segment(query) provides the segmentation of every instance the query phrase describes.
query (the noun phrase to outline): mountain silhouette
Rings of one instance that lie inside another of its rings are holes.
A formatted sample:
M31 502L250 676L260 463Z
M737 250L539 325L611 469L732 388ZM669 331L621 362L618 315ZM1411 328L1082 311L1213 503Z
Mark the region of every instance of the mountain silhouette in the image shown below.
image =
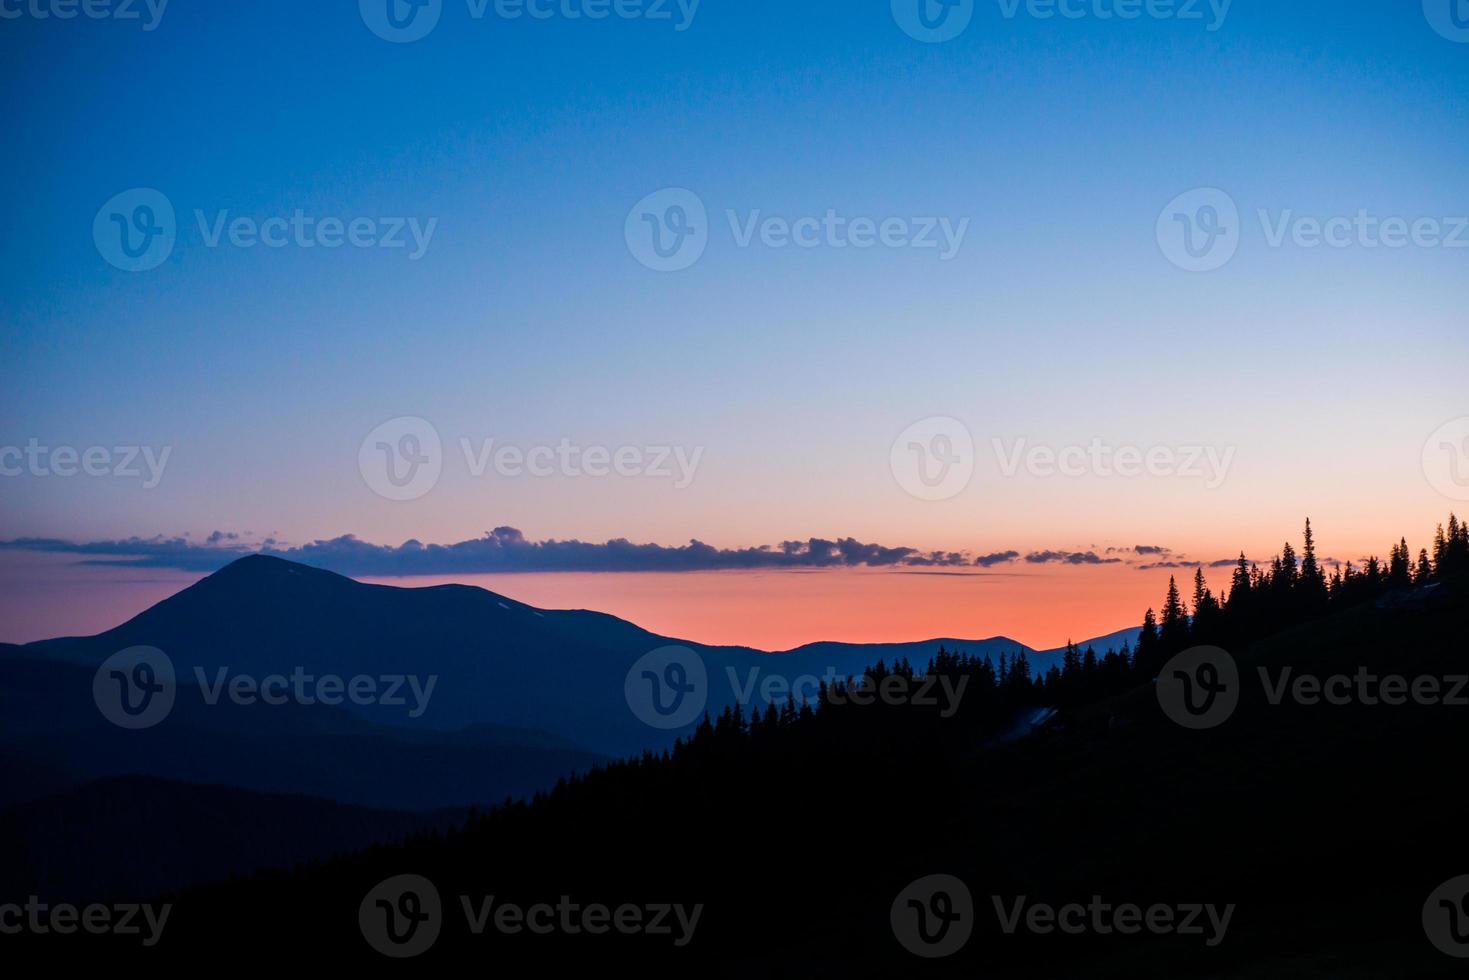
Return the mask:
M702 658L709 672L708 709L712 715L752 692L751 680L857 676L879 660L926 659L941 645L977 656L1026 653L1037 670L1059 661L1061 651L1037 651L1008 638L926 640L899 644L818 643L774 653L738 646L714 646L658 635L610 615L582 610L542 610L476 587L449 585L413 589L361 583L330 572L264 555L240 559L117 627L96 636L42 641L22 646L19 655L94 666L120 650L136 646L158 647L172 660L181 685L217 679L220 670L257 677L300 670L312 675L438 678L425 710L415 717L403 706L345 704L344 709L363 719L390 726L447 732L485 724L508 726L499 742L542 739L612 757L670 746L676 736L692 732L693 722L666 731L649 727L630 710L623 691L628 671L641 656L665 646L683 646ZM1102 639L1109 643L1133 630Z
M243 558L105 633L0 647L0 865L0 897L38 891L98 898L160 892L265 868L289 866L450 824L470 809L528 797L609 760L668 745L694 723L669 732L646 726L630 708L623 689L630 665L649 651L672 645L687 647L708 666L710 715L727 709L750 678L853 677L879 661L925 660L942 647L998 657L1024 652L1044 661L1050 656L1003 637L880 644L818 643L779 653L678 641L597 612L541 610L472 586L401 588L363 584L333 573L269 557ZM407 705L238 702L216 690L221 679L299 672L309 675L435 677L425 709L415 717ZM101 712L93 694L100 663L134 646L157 648L172 662L178 685L172 708L159 723L137 730L122 730ZM112 844L119 834L150 840L144 853Z

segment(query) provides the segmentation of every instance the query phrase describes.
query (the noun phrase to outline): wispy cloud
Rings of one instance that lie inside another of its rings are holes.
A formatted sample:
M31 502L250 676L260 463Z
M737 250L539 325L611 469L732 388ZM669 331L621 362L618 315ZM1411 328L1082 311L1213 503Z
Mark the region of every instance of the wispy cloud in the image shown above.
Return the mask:
M1114 557L1104 559L1094 551L1074 552L1048 550L1044 551L1034 551L1026 554L1024 560L1029 563L1036 564L1100 565L1107 564L1123 564L1123 559Z

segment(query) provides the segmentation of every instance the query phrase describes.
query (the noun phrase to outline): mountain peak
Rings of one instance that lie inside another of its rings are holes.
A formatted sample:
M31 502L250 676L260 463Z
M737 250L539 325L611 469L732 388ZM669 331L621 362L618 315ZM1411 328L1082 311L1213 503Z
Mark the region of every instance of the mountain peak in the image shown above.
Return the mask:
M236 588L242 584L282 582L290 580L326 583L332 581L345 583L353 580L334 572L273 556L261 554L251 554L235 560L203 579L199 584L209 583L226 584Z

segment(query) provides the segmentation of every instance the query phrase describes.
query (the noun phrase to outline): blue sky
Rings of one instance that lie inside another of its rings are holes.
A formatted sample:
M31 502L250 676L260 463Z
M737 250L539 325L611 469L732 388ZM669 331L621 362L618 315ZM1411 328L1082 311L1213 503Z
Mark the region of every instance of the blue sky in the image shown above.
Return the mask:
M155 490L116 480L3 479L0 535L84 539L227 530L299 541L351 532L377 542L461 540L507 524L533 535L750 545L820 534L931 548L1046 548L1141 540L1233 552L1319 508L1369 543L1448 508L1417 471L1422 442L1443 420L1463 415L1468 249L1269 249L1254 211L1445 218L1468 213L1469 47L1437 34L1416 4L1235 3L1216 32L1205 21L1005 18L998 3L978 3L971 27L948 43L921 44L898 28L887 2L703 2L685 32L668 22L471 19L463 0L447 0L437 29L414 44L388 44L366 28L355 3L173 3L153 30L117 20L1 20L8 179L0 190L13 233L0 237L0 443L173 446L168 477ZM1002 482L985 470L967 495L934 507L907 498L886 470L889 442L911 421L938 414L963 419L977 438L1236 445L1236 475L1212 497L1191 483ZM424 500L385 502L362 485L357 446L376 424L399 415L430 418L451 447L458 438L706 446L704 469L693 487L571 480L475 482L455 466ZM967 238L951 262L918 250L736 247L726 212L969 219ZM437 219L421 260L391 249L208 248L195 224L194 210L263 220L274 215ZM1215 273L1184 273L1161 255L1153 226L1169 199L1200 186L1225 189L1245 217L1238 256ZM709 209L711 244L692 269L658 274L639 265L622 238L630 207L661 187L690 188ZM102 261L91 235L99 207L135 186L160 189L179 212L178 245L157 270L129 274Z

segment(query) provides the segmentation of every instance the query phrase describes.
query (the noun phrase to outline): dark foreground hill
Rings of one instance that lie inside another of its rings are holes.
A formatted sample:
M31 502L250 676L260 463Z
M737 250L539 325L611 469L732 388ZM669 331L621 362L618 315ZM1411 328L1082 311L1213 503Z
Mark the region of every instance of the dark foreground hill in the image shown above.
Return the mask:
M0 900L20 901L29 896L85 896L88 901L117 901L176 890L198 882L220 881L265 867L289 867L311 863L424 831L447 829L466 815L462 810L410 813L376 810L307 797L255 793L228 787L173 782L131 775L101 780L0 811L0 832L4 857L0 864Z
M368 939L388 921L405 937L417 926L436 933L414 966L525 971L634 969L647 976L772 977L1402 977L1459 975L1464 965L1430 943L1423 919L1435 889L1469 870L1468 805L1459 758L1469 732L1469 704L1374 701L1355 694L1339 705L1271 695L1281 676L1435 678L1445 698L1469 668L1469 608L1461 584L1318 617L1230 652L1240 671L1238 707L1217 727L1194 731L1171 720L1151 682L1131 684L1060 711L1035 737L996 744L995 694L982 690L947 720L912 705L875 705L762 718L754 730L726 718L668 759L612 768L528 805L496 810L457 832L374 849L320 868L176 895L167 940L146 953L150 960L186 962L236 945L239 935L271 936L263 963L386 965ZM912 882L939 873L964 881L973 898L923 904L935 916L966 916L973 935L946 959L918 958L898 941L893 923L895 901ZM1105 916L1076 934L1058 932L1044 915L1005 931L1017 901L1021 906L1165 909L1127 933ZM660 907L698 909L697 923L655 935L629 932L570 911L599 903L645 925ZM542 935L502 907L529 908L546 902ZM418 883L412 896L388 881L404 874L431 882L437 907ZM43 948L117 953L125 940ZM1205 908L1227 915L1227 925L1210 927Z

